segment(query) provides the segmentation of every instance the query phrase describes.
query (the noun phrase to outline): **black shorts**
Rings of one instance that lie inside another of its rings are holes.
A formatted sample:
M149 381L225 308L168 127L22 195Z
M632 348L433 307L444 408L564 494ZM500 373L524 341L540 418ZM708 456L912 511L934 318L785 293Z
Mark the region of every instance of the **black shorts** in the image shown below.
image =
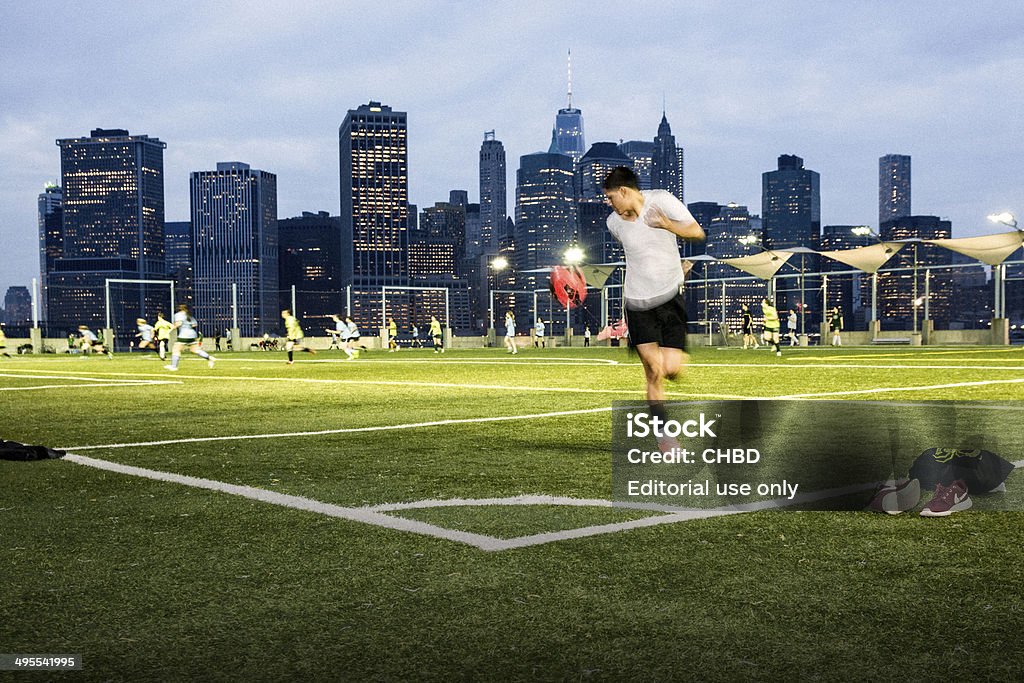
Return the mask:
M676 297L660 305L645 311L626 310L626 320L630 347L646 343L655 343L668 348L686 349L687 327L688 318L685 309L685 296L680 292Z

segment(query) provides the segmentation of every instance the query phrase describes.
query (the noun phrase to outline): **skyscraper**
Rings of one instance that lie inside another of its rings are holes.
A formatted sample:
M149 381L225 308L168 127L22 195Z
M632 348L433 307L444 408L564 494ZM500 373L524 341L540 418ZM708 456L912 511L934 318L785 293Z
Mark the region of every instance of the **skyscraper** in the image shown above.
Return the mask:
M560 109L556 117L554 136L558 152L572 157L574 169L586 150L585 144L583 118L581 110L573 107L572 94L571 51L568 62L568 80L567 103L566 108Z
M803 159L793 155L780 155L778 159L778 169L762 173L762 212L764 235L764 247L775 249L793 247L817 248L820 237L820 181L818 173L804 168Z
M276 175L239 162L217 163L215 171L197 171L190 174L195 314L206 334L231 327L233 323L233 284L237 285L238 325L242 336L256 336L277 328L280 322L278 304L279 277Z
M496 234L503 229L507 215L507 180L505 151L502 143L495 139L495 131L485 132L479 155L480 239L481 248L485 252L491 252L497 248Z
M578 214L578 231L579 243L585 253L585 261L592 263L601 263L621 260L623 256L621 245L606 228L606 220L612 209L607 204L603 188L604 179L613 168L621 166L631 167L632 163L615 142L599 142L593 144L579 162L575 176L575 195L579 203Z
M372 101L354 110L349 110L339 129L339 142L343 285L352 284L352 316L365 328L382 326L381 297L384 286L408 286L408 211L407 115L379 102Z
M576 222L577 208L574 199L572 158L558 151L554 138L548 152L540 152L522 156L517 174L514 266L516 273L516 286L520 289L532 290L546 284L546 276L527 274L523 271L561 263L565 249L571 244L576 234ZM526 310L517 311L517 317L527 320ZM520 307L526 302L519 301Z
M165 221L165 250L167 278L175 282L175 301L194 305L193 289L193 254L192 227L190 221ZM163 311L168 315L173 312Z
M638 178L639 190L652 190L652 168L655 149L655 143L651 141L642 141L634 140L619 143L619 149L631 160L631 165Z
M38 198L38 221L40 260L40 315L45 320L49 320L47 307L48 297L48 274L53 270L55 262L63 255L63 189L56 184L48 184Z
M925 276L930 277L929 317L939 323L945 323L949 321L952 283L948 270L937 269L929 271L924 267L949 265L953 262L952 251L931 244L912 242L907 245L879 271L878 289L880 318L902 325L904 329L913 329L916 325L914 318L921 320L923 303L917 301L925 295ZM910 215L884 222L880 229L880 237L886 241L910 239L929 240L950 238L952 233L951 222L932 215Z
M4 322L8 325L15 325L20 326L27 325L31 320L31 295L27 287L23 286L10 286L7 291L4 298L3 316Z
M63 249L47 276L50 322L66 329L74 329L79 324L102 326L105 322L105 279L161 279L165 277L164 234L163 141L144 135L131 135L124 129L93 129L89 137L56 140L61 152L63 203ZM133 330L135 317L169 299L167 286L128 285L111 288L111 323L123 332Z
M879 158L879 230L884 222L911 215L911 159L909 155L888 154Z
M677 146L665 113L663 111L663 117L659 125L657 135L654 140L651 168L651 189L661 189L668 190L680 200L685 202L684 191L684 165L683 148Z
M304 211L301 216L278 220L280 308L291 308L291 293L294 286L296 293L295 315L314 330L334 325L330 320L330 314L344 313L346 299L344 289L341 285L341 256L340 219L331 217L327 211L311 212Z

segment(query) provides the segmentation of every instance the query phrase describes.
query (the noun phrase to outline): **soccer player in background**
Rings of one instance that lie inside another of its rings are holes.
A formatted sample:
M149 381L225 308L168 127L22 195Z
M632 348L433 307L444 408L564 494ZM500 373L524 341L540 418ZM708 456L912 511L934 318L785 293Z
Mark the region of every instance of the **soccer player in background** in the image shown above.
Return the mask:
M534 343L535 347L546 348L545 329L545 324L542 318L538 318L535 324L535 339Z
M764 319L764 328L765 340L767 344L772 344L777 356L781 357L780 340L780 320L777 310L769 298L765 297L762 301L761 306Z
M154 330L156 335L158 352L161 360L165 360L171 332L175 326L165 318L163 312L157 312L157 319L154 325Z
M434 353L444 353L442 328L441 324L435 316L431 316L430 329L430 335L433 339L434 349Z
M759 344L753 332L753 318L751 313L747 304L741 304L743 344L743 349L752 348L757 349Z
M302 351L315 355L316 351L303 345L304 334L297 320L289 309L284 309L281 313L286 329L286 339L285 348L288 358L287 364L291 366L294 362L293 357L293 351L297 348Z
M154 338L154 327L148 324L144 318L137 318L136 322L138 331L135 336L138 340L137 346L140 350L145 348L152 349L156 349Z
M518 353L515 337L516 332L515 325L514 313L510 310L506 313L505 320L505 324L506 330L504 340L505 347L507 348L508 352L514 355Z
M637 352L644 368L647 400L654 414L664 420L665 380L677 378L683 371L688 357L686 353L687 317L682 289L684 277L677 239L704 241L704 231L684 204L669 192L662 190L640 191L636 174L629 168L619 166L608 173L603 184L605 195L613 210L607 220L608 229L623 246L626 265L623 294L629 343Z
M171 363L163 367L168 370L177 372L182 350L187 347L193 353L207 360L209 368L213 369L216 358L203 351L199 338L198 325L196 320L191 314L187 304L181 304L177 313L175 313L173 326L177 331L177 338L172 348Z

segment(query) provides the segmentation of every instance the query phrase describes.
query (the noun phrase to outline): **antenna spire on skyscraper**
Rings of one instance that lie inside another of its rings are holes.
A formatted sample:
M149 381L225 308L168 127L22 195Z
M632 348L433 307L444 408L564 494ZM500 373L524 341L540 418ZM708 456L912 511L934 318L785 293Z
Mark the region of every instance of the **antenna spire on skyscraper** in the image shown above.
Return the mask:
M571 48L568 52L568 77L567 108L572 110L572 82L571 59Z

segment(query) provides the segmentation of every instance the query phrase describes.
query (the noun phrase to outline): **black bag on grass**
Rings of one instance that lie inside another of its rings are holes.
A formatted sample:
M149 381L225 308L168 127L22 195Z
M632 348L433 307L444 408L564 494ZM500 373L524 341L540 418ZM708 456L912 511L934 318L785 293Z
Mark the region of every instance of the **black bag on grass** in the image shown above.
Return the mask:
M990 492L1004 482L1015 467L1012 463L989 451L977 449L967 450L948 448L934 448L923 451L916 459L910 469L910 477L918 479L922 488L933 490L938 482L947 485L957 480L963 480L966 484L969 492L975 494Z
M0 440L0 459L18 461L30 461L61 458L65 455L65 451L56 450L41 446L26 445L17 442Z

